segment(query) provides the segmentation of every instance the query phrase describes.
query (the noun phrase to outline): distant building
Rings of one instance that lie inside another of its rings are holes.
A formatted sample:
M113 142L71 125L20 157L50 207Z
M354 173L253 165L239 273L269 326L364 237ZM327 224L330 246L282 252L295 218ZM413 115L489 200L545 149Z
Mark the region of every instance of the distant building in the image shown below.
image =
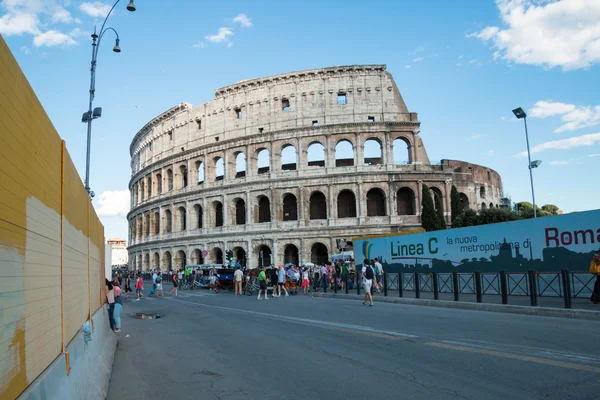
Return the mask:
M120 266L128 264L128 256L126 240L117 238L118 239L109 239L107 242L108 247L110 247L111 251L111 266Z

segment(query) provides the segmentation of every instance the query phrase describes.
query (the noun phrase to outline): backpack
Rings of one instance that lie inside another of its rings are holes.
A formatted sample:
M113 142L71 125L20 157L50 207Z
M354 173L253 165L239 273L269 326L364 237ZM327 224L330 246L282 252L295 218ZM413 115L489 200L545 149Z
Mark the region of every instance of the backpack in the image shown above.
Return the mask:
M365 274L367 280L372 280L374 276L374 274L373 270L371 266L367 266Z
M156 279L156 283L160 283L162 279L159 275Z

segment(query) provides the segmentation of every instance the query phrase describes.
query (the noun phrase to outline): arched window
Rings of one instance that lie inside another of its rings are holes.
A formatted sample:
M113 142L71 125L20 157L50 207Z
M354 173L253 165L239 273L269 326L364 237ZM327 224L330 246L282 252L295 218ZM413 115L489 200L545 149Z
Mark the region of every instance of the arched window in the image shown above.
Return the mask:
M264 148L258 151L257 159L258 169L257 173L260 174L268 173L270 169L270 164L269 153L268 149Z
M153 269L161 267L160 266L160 256L158 252L154 253L152 263L152 267ZM146 271L148 271L150 267L148 265Z
M167 233L171 233L172 229L172 218L171 211L169 210L165 210L165 223L164 232Z
M464 193L460 192L459 194L461 202L461 211L463 211L469 208L469 200L468 196Z
M295 195L291 194L285 194L283 201L283 221L295 221L298 219L297 210L297 200Z
M356 217L356 201L355 196L353 192L349 190L342 190L338 196L337 202L338 214L338 218L349 218Z
M177 211L178 211L179 225L179 230L181 231L185 231L186 229L186 211L184 207L179 207Z
M238 199L236 203L236 207L235 222L236 225L244 225L246 222L246 205L244 200L242 199Z
M185 166L180 166L181 182L182 188L183 188L187 187L188 183L188 174L187 167Z
M318 142L314 142L308 146L307 150L308 162L308 167L314 166L321 167L325 167L325 161L324 146Z
M160 217L159 212L155 212L154 215L154 233L155 235L159 235L160 233Z
M367 216L386 216L386 209L385 196L383 192L379 189L373 189L367 191Z
M354 166L354 151L353 146L351 142L347 140L342 140L335 146L336 167L350 166Z
M201 250L199 249L194 249L191 254L191 263L194 264L204 264L204 261Z
M396 198L397 212L398 215L415 215L415 208L416 210L415 201L415 195L413 191L409 188L403 187L398 190Z
M431 191L433 194L434 206L437 212L438 210L438 206L442 208L442 213L444 210L444 200L443 195L440 189L436 187L431 187Z
M215 162L215 180L218 181L223 180L225 175L224 162L222 158L218 157Z
M327 208L325 195L319 191L315 191L311 196L309 201L310 205L310 219L313 220L323 219L327 219Z
M487 176L488 182L491 182L491 172L489 171L487 171Z
M394 164L410 164L411 160L410 153L410 148L409 144L404 138L398 138L394 140L392 145L393 149Z
M196 218L196 229L202 229L203 227L203 210L201 206L197 204L194 207L195 214Z
M482 185L480 187L480 197L483 199L485 199L486 195L486 192L485 187L486 186Z
M285 247L284 254L284 264L288 264L299 265L299 258L298 249L295 245L291 244L289 244Z
M481 204L481 209L486 209L486 205L483 201Z
M267 246L264 245L259 247L258 252L258 267L268 266L272 263L271 258L271 249Z
M156 175L157 185L157 194L161 194L162 192L162 176L160 173Z
M147 196L149 199L152 195L152 179L150 175L147 179Z
M172 256L170 252L168 251L166 251L163 255L163 265L161 266L156 266L159 270L166 271L170 270L172 267Z
M223 253L221 249L219 248L215 248L213 251L213 252L215 259L215 264L223 264Z
M145 236L148 237L150 236L150 214L146 214L145 217Z
M246 158L244 153L242 152L241 152L237 154L236 159L236 173L235 177L238 178L247 176L246 175Z
M269 199L265 196L262 196L259 200L258 204L259 208L258 217L258 222L261 223L266 222L270 222L271 220L270 203Z
M202 184L204 182L205 178L205 167L203 162L199 162L195 165L197 166L198 184Z
M173 190L173 173L171 169L168 169L167 172L168 189L169 191Z
M184 251L180 250L176 253L175 262L175 268L178 269L182 268L181 269L185 268L186 264L187 264L186 255Z
M321 243L314 243L311 249L311 262L317 265L321 265L327 263L329 259L327 247Z
M219 227L223 226L223 206L221 202L217 201L213 203L214 207L215 217L215 227Z
M140 189L141 201L144 201L145 197L145 188L144 183L142 180L139 185L140 185Z
M235 260L237 262L244 267L247 265L246 253L244 249L240 247L237 247L232 250L234 254Z
M493 203L490 202L489 204L489 208L493 208L494 207Z
M364 165L378 165L382 164L382 146L378 139L367 139L364 144Z
M292 145L286 145L282 147L281 158L281 169L284 171L291 171L296 170L296 148Z

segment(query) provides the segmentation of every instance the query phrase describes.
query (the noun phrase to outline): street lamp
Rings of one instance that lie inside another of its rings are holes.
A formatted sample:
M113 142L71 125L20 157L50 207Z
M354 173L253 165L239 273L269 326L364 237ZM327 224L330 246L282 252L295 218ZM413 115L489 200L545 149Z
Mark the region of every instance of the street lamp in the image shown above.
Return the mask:
M524 110L520 107L513 110L512 111L518 119L524 119L525 132L526 136L527 147L528 159L528 165L530 176L533 206L534 214L534 218L538 217L537 216L535 199L533 178L532 171L533 168L537 168L542 162L538 160L532 162L531 159L530 148L529 144L527 127L526 118L527 116Z
M93 103L95 92L95 76L97 61L98 50L104 33L110 30L114 32L116 36L115 46L113 47L113 51L117 53L121 52L119 45L120 40L117 31L111 27L104 28L106 23L113 10L120 1L121 0L117 0L108 13L102 25L99 33L97 35L95 27L92 36L92 50L91 73L89 95L89 106L88 111L83 114L82 118L82 122L87 123L87 144L86 163L85 188L92 199L94 197L94 193L90 189L89 181L90 161L91 140L92 122L95 118L100 118L102 111L100 107L93 109ZM131 0L127 6L127 10L132 12L136 10L136 8L133 0Z

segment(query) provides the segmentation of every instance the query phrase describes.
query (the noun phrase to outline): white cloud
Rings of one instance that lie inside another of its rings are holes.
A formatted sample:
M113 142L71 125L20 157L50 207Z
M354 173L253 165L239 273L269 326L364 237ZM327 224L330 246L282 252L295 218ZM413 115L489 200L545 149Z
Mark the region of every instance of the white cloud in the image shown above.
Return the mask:
M561 133L594 126L600 124L600 105L595 107L587 106L578 106L571 104L547 101L538 101L530 111L532 117L544 118L552 116L561 116L562 125L553 132L557 133Z
M205 48L206 46L207 45L203 42L199 42L191 46L194 48L198 48L197 49L201 48Z
M600 157L600 154L591 154L587 157Z
M422 57L417 57L413 59L412 62L414 63L418 63L424 61L424 58Z
M485 154L488 156L493 156L495 155L495 151L494 150L490 150Z
M63 8L58 8L52 15L52 21L56 23L76 23L80 24L82 22L78 18L74 18L70 13L70 12Z
M409 69L413 66L409 64L405 65L406 70L407 69Z
M586 68L600 61L600 1L593 0L495 0L505 28L490 26L466 36L478 38L485 42L490 42L495 51L494 58L501 58L507 61L522 64L541 66L545 68L561 67L565 70Z
M0 17L0 34L7 35L21 35L25 33L34 34L39 33L38 24L39 26L39 19L35 14L25 13L16 13L18 14L9 13Z
M531 149L531 153L538 153L542 152L546 150L565 150L578 147L591 146L597 143L600 143L600 133L595 133L593 134L588 134L559 140L546 142L539 145L535 146ZM522 152L515 155L517 157L527 157L527 152Z
M550 164L553 165L558 166L563 165L567 165L570 163L567 161L551 161Z
M241 13L232 19L233 24L234 23L239 23L241 27L245 28L249 28L253 26L253 25L250 19L246 14Z
M129 211L130 207L130 194L128 190L123 190L119 191L104 191L97 197L98 203L96 210L99 217L114 217L116 216L125 217Z
M62 45L74 45L76 42L68 35L54 30L50 30L34 37L34 46L39 47L46 46L48 47Z
M22 46L20 49L25 55L29 55L31 54L31 50L26 46Z
M82 12L92 17L104 17L110 12L111 6L98 1L92 2L86 2L82 3L79 7Z
M208 41L215 43L227 42L230 43L228 37L233 35L233 31L230 28L226 27L223 27L219 28L218 33L213 35L208 35L204 38Z

